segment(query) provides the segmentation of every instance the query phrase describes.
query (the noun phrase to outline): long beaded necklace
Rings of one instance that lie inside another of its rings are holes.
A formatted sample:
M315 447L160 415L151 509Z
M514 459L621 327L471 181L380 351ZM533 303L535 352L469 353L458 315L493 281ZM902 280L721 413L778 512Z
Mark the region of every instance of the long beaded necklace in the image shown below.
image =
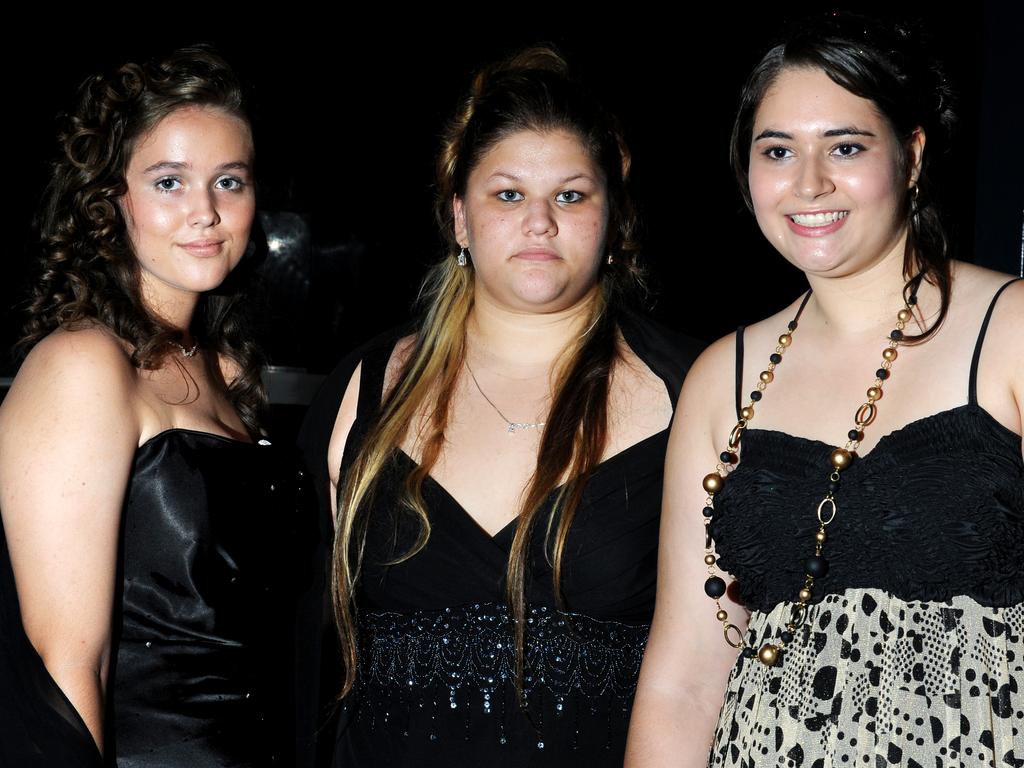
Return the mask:
M790 619L776 641L765 643L757 650L749 644L738 627L730 622L727 612L719 601L726 591L726 583L715 571L716 558L710 528L714 517L714 496L724 488L725 479L738 462L738 452L743 434L754 415L754 404L760 401L766 388L774 379L774 372L792 342L800 317L810 298L812 291L806 293L786 332L780 335L766 369L760 373L757 387L750 394L750 402L740 410L739 419L730 433L726 449L720 455L716 470L703 478L702 485L707 495L703 515L705 530L705 562L709 576L704 585L704 591L717 605L716 617L722 624L725 641L749 658L755 655L766 666L774 666L782 656L783 649L793 641L795 632L804 622L815 581L828 575L829 563L823 555L827 527L835 520L838 510L836 495L840 485L841 473L852 464L863 436L863 429L873 422L877 412L876 402L882 397L882 385L889 377L892 363L898 356L897 348L904 339L903 329L912 316L912 308L917 302L916 294L921 275L911 280L911 290L904 307L897 314L896 328L890 332L888 345L882 352L882 363L875 373L875 381L866 393L867 399L857 410L854 417L854 427L849 430L845 446L831 450L827 490L816 509L817 525L814 554L804 562L805 580L797 595Z

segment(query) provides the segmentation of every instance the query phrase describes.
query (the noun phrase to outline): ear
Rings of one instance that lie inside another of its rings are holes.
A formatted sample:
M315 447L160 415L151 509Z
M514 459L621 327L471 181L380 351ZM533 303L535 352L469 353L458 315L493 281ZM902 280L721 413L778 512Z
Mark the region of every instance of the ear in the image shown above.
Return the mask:
M458 195L453 195L453 202L454 233L457 241L462 248L469 248L468 231L466 220L466 216L464 203Z
M908 188L913 188L917 183L921 170L926 141L926 135L924 129L919 126L912 133L908 141Z

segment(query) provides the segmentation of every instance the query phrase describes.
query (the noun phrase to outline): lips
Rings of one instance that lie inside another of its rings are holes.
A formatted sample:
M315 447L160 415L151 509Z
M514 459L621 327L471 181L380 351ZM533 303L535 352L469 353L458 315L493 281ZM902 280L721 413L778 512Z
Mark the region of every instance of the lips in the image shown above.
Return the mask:
M829 211L804 212L786 215L786 219L790 229L800 235L812 237L827 235L839 229L845 222L849 214L849 210L835 210Z
M198 240L180 244L179 247L195 256L202 257L207 257L217 255L220 251L224 241L207 239L205 240Z
M550 261L559 259L558 254L552 250L544 248L526 248L514 254L514 258L530 261Z

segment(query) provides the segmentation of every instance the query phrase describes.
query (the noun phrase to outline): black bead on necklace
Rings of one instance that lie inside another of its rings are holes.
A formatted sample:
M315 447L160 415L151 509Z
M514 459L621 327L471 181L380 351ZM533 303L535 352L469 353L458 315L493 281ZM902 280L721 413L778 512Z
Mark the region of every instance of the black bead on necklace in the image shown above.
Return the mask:
M724 488L725 479L738 462L738 451L743 434L754 415L754 404L760 402L767 387L774 379L774 370L791 344L801 316L813 291L806 293L786 332L780 335L775 350L769 357L769 364L759 375L758 386L749 394L750 402L740 410L738 422L730 433L726 449L721 452L716 470L703 478L702 486L707 496L702 512L702 521L705 528L705 562L709 576L704 585L704 591L717 605L716 618L722 623L724 639L748 658L755 656L767 666L773 666L779 661L785 647L793 641L795 632L803 624L816 580L826 578L830 565L823 553L827 538L826 529L835 519L838 512L836 498L843 471L853 463L866 427L873 422L877 412L876 402L882 397L882 385L889 377L892 363L898 356L897 348L904 340L903 330L911 318L921 275L911 281L911 290L904 307L897 314L896 328L889 334L889 343L882 351L882 363L875 373L875 381L866 393L866 401L856 410L853 427L848 431L846 444L831 451L829 473L825 492L816 509L817 525L814 553L804 561L805 580L793 604L791 617L776 640L764 644L758 649L748 643L740 629L729 621L728 614L719 601L726 594L726 582L714 571L717 559L711 534L711 524L715 513L714 498Z

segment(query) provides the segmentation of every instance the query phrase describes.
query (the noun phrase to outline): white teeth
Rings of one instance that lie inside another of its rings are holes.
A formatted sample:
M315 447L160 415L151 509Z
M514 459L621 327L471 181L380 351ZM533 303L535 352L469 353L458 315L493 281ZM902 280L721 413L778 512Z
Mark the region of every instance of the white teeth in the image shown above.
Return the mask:
M791 220L795 223L801 226L812 227L819 227L831 224L847 216L849 211L831 211L808 214L795 214L790 216Z

